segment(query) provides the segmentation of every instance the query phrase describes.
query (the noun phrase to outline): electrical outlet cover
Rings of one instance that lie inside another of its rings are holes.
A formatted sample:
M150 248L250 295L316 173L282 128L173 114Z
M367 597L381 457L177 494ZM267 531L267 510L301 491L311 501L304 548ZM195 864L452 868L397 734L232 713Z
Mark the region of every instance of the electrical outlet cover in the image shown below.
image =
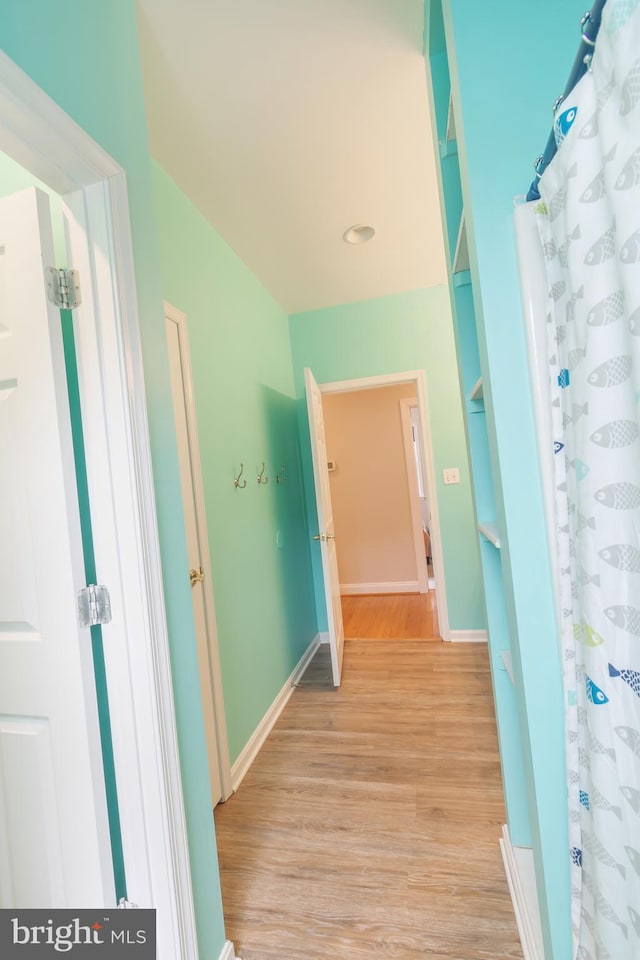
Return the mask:
M445 468L443 471L443 481L445 485L452 484L458 484L460 481L459 468Z

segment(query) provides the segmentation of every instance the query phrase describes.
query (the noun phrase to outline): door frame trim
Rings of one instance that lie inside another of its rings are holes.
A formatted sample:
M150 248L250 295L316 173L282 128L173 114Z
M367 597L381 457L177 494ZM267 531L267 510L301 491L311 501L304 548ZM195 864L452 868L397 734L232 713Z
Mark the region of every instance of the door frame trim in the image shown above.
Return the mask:
M420 594L427 594L429 590L429 578L424 546L424 539L423 522L421 514L418 482L412 437L411 408L417 408L417 401L411 398L402 398L399 402L402 438L407 478L414 549L416 564L416 576ZM421 462L420 466L423 471L423 483L424 481L424 468Z
M322 383L317 383L322 394L350 392L411 383L415 384L422 439L422 451L423 467L431 513L431 538L439 634L443 640L449 641L451 637L448 610L438 503L436 491L435 470L431 437L426 374L424 370L413 370L354 379Z
M204 488L195 402L187 317L183 312L165 300L164 314L177 328L187 427L187 432L197 532L200 550L200 559L205 577L202 585L206 618L208 675L211 691L214 716L218 766L223 802L234 793L229 752L221 669L210 546L206 516Z
M137 296L125 171L26 74L0 50L0 149L57 192L86 227L90 276L82 283L91 288L95 308L76 329L83 425L85 433L90 500L101 507L91 512L99 577L111 587L114 621L105 627L105 652L117 785L129 898L140 906L155 907L162 955L188 960L198 955L197 939L173 695L140 338ZM88 391L88 377L96 377Z

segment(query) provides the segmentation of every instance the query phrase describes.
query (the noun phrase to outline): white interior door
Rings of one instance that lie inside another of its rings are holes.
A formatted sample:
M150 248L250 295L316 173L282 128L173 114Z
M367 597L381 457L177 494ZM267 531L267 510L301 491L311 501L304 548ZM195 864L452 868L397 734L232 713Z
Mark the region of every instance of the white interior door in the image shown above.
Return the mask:
M190 576L195 625L212 797L214 806L231 793L230 782L226 783L225 773L229 772L229 763L218 650L206 531L198 516L198 486L202 481L195 419L191 417L192 389L184 314L166 305L165 317L175 422L181 478L182 495L187 541L189 569L185 574Z
M85 582L59 310L48 302L44 270L55 263L47 196L33 188L0 201L0 509L0 907L91 907L115 904L109 833L89 630L78 628L75 597Z
M333 679L334 686L340 686L344 644L344 634L333 514L331 500L329 475L327 467L327 453L321 392L309 368L305 368L305 383L313 465L319 531L318 536L320 541Z

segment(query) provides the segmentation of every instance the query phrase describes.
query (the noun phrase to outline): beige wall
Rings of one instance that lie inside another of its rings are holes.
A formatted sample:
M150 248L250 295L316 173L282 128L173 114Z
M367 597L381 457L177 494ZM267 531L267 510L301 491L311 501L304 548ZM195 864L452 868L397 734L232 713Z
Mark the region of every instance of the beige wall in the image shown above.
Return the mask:
M401 421L400 399L415 397L415 388L411 383L395 386L338 394L328 394L323 397L328 459L336 461L336 470L330 474L339 568L341 585L417 582L416 561Z

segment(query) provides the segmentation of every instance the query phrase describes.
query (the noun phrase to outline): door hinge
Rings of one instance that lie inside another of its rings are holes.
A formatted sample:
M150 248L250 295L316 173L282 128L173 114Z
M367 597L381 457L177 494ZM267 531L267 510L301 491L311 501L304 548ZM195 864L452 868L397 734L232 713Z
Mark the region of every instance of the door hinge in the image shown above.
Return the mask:
M47 278L48 298L55 305L61 309L71 310L77 307L81 302L81 296L79 274L77 270L49 267L47 271Z
M101 585L89 585L78 592L78 619L81 627L90 627L102 624L108 624L111 620L111 606L108 588Z

